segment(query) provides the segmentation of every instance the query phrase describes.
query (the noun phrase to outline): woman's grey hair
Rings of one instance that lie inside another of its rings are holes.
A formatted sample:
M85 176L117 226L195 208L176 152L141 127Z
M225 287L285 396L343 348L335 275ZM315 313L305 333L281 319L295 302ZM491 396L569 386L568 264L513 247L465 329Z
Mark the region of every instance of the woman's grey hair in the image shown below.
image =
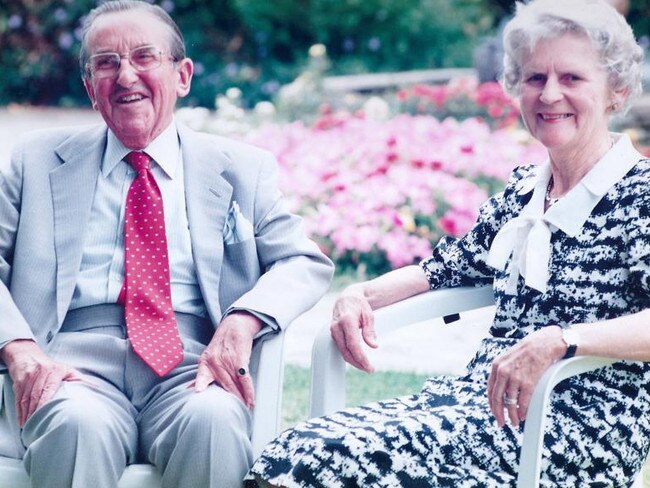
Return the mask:
M518 2L515 15L506 25L503 36L504 48L504 65L502 77L503 86L508 93L517 96L521 89L523 60L539 40L557 37L567 33L585 35L592 43L600 57L603 67L607 73L609 86L612 91L628 89L627 101L642 92L641 76L643 51L636 41L632 29L623 16L616 11L611 5L602 0L533 0L527 4Z
M178 26L166 11L159 6L155 5L139 0L110 0L90 11L83 21L82 26L82 33L81 46L79 56L79 60L82 77L86 78L90 77L86 69L86 65L90 56L87 45L88 35L95 20L102 15L110 13L121 12L136 10L142 10L152 14L169 27L170 35L170 55L174 61L179 61L187 56L183 36Z

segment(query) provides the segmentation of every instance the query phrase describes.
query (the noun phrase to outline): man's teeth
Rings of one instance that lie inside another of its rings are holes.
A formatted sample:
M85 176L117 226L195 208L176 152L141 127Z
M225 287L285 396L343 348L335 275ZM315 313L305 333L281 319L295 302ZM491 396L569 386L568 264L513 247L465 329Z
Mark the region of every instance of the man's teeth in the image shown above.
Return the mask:
M119 102L126 103L134 101L141 100L143 97L141 95L137 94L132 94L134 95L130 95L120 98Z
M541 118L544 120L556 120L563 119L571 117L571 114L565 114L553 115L541 114Z

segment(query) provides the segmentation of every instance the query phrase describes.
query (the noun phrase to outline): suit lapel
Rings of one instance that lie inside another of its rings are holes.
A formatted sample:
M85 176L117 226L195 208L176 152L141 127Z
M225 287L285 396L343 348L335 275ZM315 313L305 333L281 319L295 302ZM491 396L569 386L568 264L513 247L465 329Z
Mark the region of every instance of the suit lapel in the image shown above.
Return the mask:
M219 288L221 268L223 257L223 231L229 209L233 188L221 174L232 164L229 158L216 147L212 138L209 142L205 140L206 135L193 133L179 124L179 133L183 155L187 209L193 253L197 276L206 307L214 325L220 321L222 312L219 302Z
M90 215L96 185L106 141L106 127L101 126L76 135L64 142L55 150L62 161L62 165L50 172L50 181L54 215L54 237L57 266L57 310L58 324L61 324L68 310L76 282L82 256L85 233Z

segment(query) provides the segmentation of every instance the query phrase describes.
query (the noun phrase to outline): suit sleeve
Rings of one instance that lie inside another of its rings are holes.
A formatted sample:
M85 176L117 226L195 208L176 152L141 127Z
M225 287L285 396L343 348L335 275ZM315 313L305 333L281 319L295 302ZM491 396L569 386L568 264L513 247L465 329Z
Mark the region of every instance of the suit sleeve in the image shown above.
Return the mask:
M0 349L12 340L21 339L34 339L29 326L16 305L10 292L13 257L20 218L22 178L22 145L18 144L13 152L10 164L0 167L0 311ZM0 362L0 367L5 367L4 363Z
M239 298L226 310L226 314L236 310L247 310L255 315L273 329L284 328L299 315L312 307L327 291L333 274L333 264L320 250L316 244L306 236L301 218L289 212L277 184L277 168L274 157L266 153L267 157L261 164L256 184L255 195L254 226L257 254L262 273L254 287Z

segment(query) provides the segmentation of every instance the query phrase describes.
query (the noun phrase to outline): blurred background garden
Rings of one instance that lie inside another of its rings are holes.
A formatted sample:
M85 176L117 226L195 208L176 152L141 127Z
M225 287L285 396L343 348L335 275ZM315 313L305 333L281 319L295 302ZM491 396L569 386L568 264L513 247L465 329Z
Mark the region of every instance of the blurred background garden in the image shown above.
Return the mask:
M281 172L281 184L292 209L304 216L309 233L336 263L338 269L334 290L347 281L363 279L425 258L442 234L461 235L474 223L480 203L501 188L515 164L543 162L546 153L522 128L517 107L494 80L500 65L500 31L515 2L505 0L156 0L179 24L196 69L191 94L180 102L176 118L196 129L231 136L267 148L277 156ZM20 132L36 127L100 121L91 111L78 73L79 21L99 0L0 0L0 166L6 163L11 145ZM351 404L416 390L422 382L423 373L457 373L485 329L484 325L472 332L458 326L446 336L443 351L432 355L429 348L443 336L429 328L413 332L411 339L383 347L385 354L402 353L402 360L384 362L389 370L409 370L407 374L384 372L371 383L362 375L352 376ZM288 426L306 415L310 331L324 323L331 307L331 294L318 310L289 331L295 340L289 340L284 422ZM650 98L646 93L625 116L613 121L614 129L627 131L640 149L650 155ZM650 0L617 0L646 50L650 42Z
M337 263L340 276L362 279L424 258L442 234L462 235L475 220L479 204L502 186L513 165L544 160L544 153L520 126L517 108L495 81L500 63L500 29L514 7L512 0L275 0L161 0L157 2L175 18L185 35L188 52L196 67L191 94L181 102L178 118L192 127L239 138L270 149L280 161L284 190L293 209L304 216L311 234ZM99 0L0 0L0 104L8 110L27 105L67 108L89 107L78 70L80 21ZM642 44L648 46L650 30L650 0L615 1L624 10ZM643 110L632 110L625 120L616 121L643 149L647 143Z

